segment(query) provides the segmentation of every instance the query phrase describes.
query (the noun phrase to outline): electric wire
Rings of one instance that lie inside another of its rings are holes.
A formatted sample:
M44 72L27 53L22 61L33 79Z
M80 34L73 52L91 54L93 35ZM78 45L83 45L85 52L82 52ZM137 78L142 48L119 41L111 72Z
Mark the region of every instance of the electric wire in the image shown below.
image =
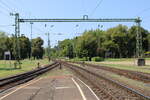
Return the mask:
M10 1L6 3L10 5L11 5L13 8L14 6L15 12L20 13L21 13L22 16L25 16L29 14L29 12L28 12L23 9L22 9L19 7L17 3L19 2L13 2L9 0ZM18 4L21 5L23 4Z
M80 1L82 2L82 7L83 13L87 14L87 12L85 4L85 0Z
M1 13L0 14L5 16L9 18L10 19L15 19L9 16L11 15L9 15L12 10L6 3L1 0L0 1L0 7L1 7L0 11ZM8 34L8 31L11 32L11 29L9 27L13 25L0 25L0 28L4 30L5 30L5 33L7 31ZM6 29L6 28L7 28L8 29Z
M1 10L0 9L0 14L1 14L10 18L9 14Z
M0 10L1 14L10 18L13 18L9 16L11 15L9 15L10 13L11 11L12 13L12 10L10 6L7 5L9 4L7 4L1 0L0 1L0 7L3 9Z
M144 9L135 15L136 16L138 16L148 11L150 11L150 8L145 8L147 9Z
M26 13L26 11L24 11L23 9L20 9L15 2L12 3L12 2L9 1L9 2L6 2L6 1L4 2L4 1L0 0L0 7L2 7L3 8L3 10L5 10L5 12L4 11L0 11L0 12L2 12L3 15L7 16L7 17L9 17L9 18L14 18L9 16L9 14L10 12L16 13L17 10L18 13L21 13L21 16L23 14L23 15L27 15L27 14L25 14ZM38 30L38 31L42 32L40 29L36 28L36 30ZM7 26L2 25L0 27L7 27ZM6 14L7 11L8 15ZM16 9L16 11L14 9ZM11 8L14 8L14 9ZM10 5L11 5L11 6ZM29 14L29 13L28 14Z
M0 0L0 3L8 9L9 9L10 12L13 12L15 10L13 9L7 4L2 0Z
M8 27L13 26L13 24L11 25L0 25L0 27Z
M96 6L92 11L90 15L91 16L94 14L98 7L102 4L103 0L99 0L99 1Z
M10 13L11 12L8 8L4 7L5 6L0 3L0 7L4 9L2 10L6 10L4 11Z
M144 13L150 11L150 8L146 8L144 9L135 15L135 17L136 17L143 14ZM142 22L147 22L148 19L149 21L150 17L148 16L146 17L142 17Z
M41 29L34 25L32 28L34 30L39 31L41 33L45 33L45 32L41 30ZM28 24L27 26L29 28L31 28ZM37 35L39 35L38 33Z

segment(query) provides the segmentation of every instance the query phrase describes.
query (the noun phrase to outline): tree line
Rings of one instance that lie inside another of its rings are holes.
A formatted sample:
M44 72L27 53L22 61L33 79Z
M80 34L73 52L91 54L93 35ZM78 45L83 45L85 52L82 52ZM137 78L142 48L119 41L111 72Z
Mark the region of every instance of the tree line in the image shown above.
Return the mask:
M90 61L92 57L100 57L107 58L105 57L118 58L126 58L135 57L136 53L136 42L137 30L137 26L133 26L129 28L126 26L121 24L115 27L111 28L110 28L104 31L99 29L86 31L80 36L76 37L72 39L66 39L58 43L58 46L56 46L51 50L52 54L52 56L59 56L73 58L75 57L82 58L84 57L89 58ZM142 35L143 51L143 53L150 51L150 35L149 31L141 27L140 26L140 30Z
M34 59L41 59L43 56L44 52L44 48L42 46L44 42L40 37L35 38L31 40L27 37L23 35L22 34L19 38L20 52L21 59L31 58L30 55L31 57L31 53L32 51L32 55ZM6 33L1 31L0 34L0 58L1 60L4 59L4 52L9 51L11 54L11 59L15 59L16 52L15 48L16 44L16 37L13 35L9 37L8 37ZM32 50L31 48L32 45Z

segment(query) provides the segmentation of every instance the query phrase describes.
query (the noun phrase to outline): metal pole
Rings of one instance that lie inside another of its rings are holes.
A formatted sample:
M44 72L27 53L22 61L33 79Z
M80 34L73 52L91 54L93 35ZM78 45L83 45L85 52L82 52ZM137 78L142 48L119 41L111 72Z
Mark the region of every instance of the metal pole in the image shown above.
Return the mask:
M20 43L19 39L20 35L20 24L19 17L19 13L14 13L16 14L10 13L11 16L15 16L15 40L14 45L15 43L14 49L14 53L16 62L15 67L17 66L17 63L21 69L21 65L20 58L21 60L20 51Z
M17 13L15 14L16 18L16 28L17 42L17 61L20 69L21 67L21 61L20 63L21 58L20 45L20 39L19 41L20 33L20 28L19 17L19 13Z
M33 22L30 22L31 26L31 47L30 56L31 61L32 59L32 28Z
M48 37L48 51L47 49L48 57L49 62L51 60L50 53L50 33L49 32L47 33ZM53 25L50 26L51 28L55 26ZM46 23L45 25L45 29L47 27Z
M75 57L77 57L77 54L75 46L75 42L73 42L73 53L75 53ZM78 23L76 26L76 34L78 34L78 31L77 31L79 27ZM76 36L75 35L75 37L76 37Z
M100 46L100 36L99 35L97 36L98 40L98 56L101 56L99 55L100 53L99 54ZM98 29L100 29L100 25L98 25Z
M19 40L20 34L20 28L19 17L19 13L17 13L17 18L18 16L17 20L18 30L18 51L19 55L18 53L19 58L19 62L21 58L20 45L20 38Z
M49 39L50 33L48 33L48 56L49 62L51 58L50 57L50 37Z
M98 37L98 56L101 56L99 55L100 53L100 45L101 39L100 41L100 36L96 36ZM101 32L101 28L104 27L102 25L98 25L98 28Z

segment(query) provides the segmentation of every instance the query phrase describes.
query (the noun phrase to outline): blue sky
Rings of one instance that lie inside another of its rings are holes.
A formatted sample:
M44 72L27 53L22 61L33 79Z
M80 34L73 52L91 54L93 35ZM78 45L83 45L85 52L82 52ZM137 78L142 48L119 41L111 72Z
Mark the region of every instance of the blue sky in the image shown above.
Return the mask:
M19 12L21 18L82 18L83 15L88 15L90 19L91 18L136 18L137 16L141 17L143 21L141 26L150 31L150 0L0 0L0 30L4 31L11 34L14 34L14 27L10 25L14 24L14 17L10 16L9 15L10 12ZM79 35L86 30L94 29L98 28L98 24L103 25L103 30L113 27L119 24L122 24L130 26L135 25L135 23L34 23L33 26L33 38L40 36L45 42L44 46L46 47L47 45L47 39L46 32L50 32L51 46L57 45L56 44L58 40L62 40L68 38L72 38ZM22 24L21 25L21 34L24 34L30 38L30 24L28 23L24 23ZM47 24L47 28L44 28L45 24ZM99 6L97 6L99 2L101 2ZM54 27L49 27L54 24ZM59 36L58 33L63 33ZM77 24L80 27L76 27Z

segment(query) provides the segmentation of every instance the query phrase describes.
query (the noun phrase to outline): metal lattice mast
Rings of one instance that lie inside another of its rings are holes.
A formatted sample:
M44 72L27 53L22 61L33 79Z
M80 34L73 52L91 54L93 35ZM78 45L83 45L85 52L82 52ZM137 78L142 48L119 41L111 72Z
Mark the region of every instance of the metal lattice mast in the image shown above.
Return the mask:
M18 49L17 47L18 53L18 60L22 59L21 58L20 45L20 38L19 40L20 34L20 28L19 17L19 13L16 14L17 20L16 18L17 22L16 20L17 24L17 29L16 27L17 31L16 29L17 33L17 41Z
M136 46L136 54L137 58L142 58L143 56L142 44L142 40L141 27L141 21L139 17L138 17L136 21L137 27L137 32L136 41L137 39Z
M19 41L20 33L20 26L19 17L19 13L13 14L14 13L10 13L11 16L15 16L15 44L14 49L15 57L15 61L16 59L21 69L20 62L21 57L20 54L20 39Z

